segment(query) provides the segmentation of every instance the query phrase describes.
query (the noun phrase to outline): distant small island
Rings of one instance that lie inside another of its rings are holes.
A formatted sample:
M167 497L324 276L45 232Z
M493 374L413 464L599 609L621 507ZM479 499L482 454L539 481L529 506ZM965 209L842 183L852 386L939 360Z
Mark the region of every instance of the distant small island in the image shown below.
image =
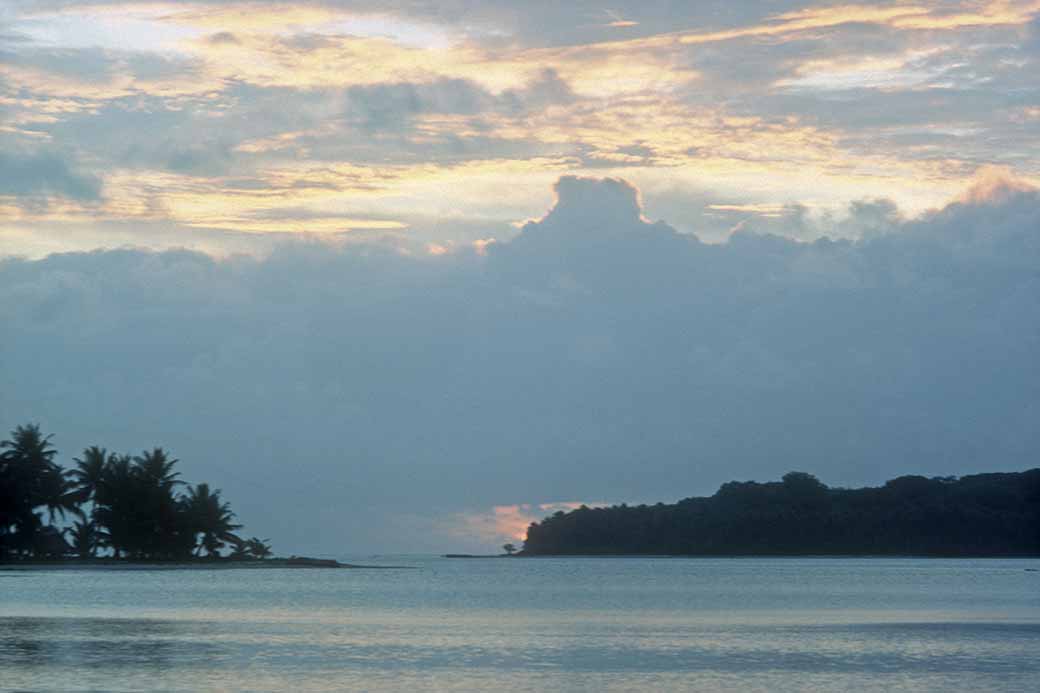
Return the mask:
M827 487L811 474L791 471L779 483L728 482L711 497L695 497L668 504L590 508L583 506L571 512L559 512L530 526L520 556L577 555L765 556L838 556L1040 557L1040 467L1019 473L994 473L955 477L902 476L875 488L844 489Z
M177 462L160 446L136 455L112 453L97 445L86 448L69 471L53 461L58 452L36 424L18 426L8 439L0 441L0 570L70 569L123 570L223 568L317 568L400 569L408 566L354 565L332 559L301 556L274 557L268 540L255 537L243 538L235 532L242 527L220 492L203 483L191 485L180 480L175 468Z
M304 558L272 559L272 551L267 539L241 537L235 532L242 528L222 494L205 483L190 485L179 479L175 460L160 446L136 455L112 453L97 445L86 448L69 471L55 462L56 450L37 425L18 426L8 439L0 441L0 563L42 564L73 563L80 566L99 567L130 563L224 565L250 563L291 567L342 567L334 561Z

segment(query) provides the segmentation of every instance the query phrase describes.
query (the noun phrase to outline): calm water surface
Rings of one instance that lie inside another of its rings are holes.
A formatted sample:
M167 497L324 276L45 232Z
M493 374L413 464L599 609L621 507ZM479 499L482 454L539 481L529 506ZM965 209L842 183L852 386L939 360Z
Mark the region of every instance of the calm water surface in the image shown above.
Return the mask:
M410 564L417 570L310 570L0 571L0 691L259 690L629 691L637 690L763 691L1040 691L1040 571L1040 560L797 559L556 559L456 560L422 557L345 557L353 562Z

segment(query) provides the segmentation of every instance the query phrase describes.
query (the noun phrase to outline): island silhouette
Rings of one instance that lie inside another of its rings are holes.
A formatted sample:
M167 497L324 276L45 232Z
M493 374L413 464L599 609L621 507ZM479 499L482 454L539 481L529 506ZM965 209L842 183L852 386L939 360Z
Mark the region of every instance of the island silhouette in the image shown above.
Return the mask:
M520 556L573 555L803 556L820 555L975 557L1040 556L1040 467L1017 473L990 473L956 477L901 476L875 488L830 488L808 473L791 471L776 483L728 482L711 497L691 497L672 504L579 508L569 512L560 511L529 526Z
M27 565L45 564L102 567L144 567L155 564L170 566L330 568L388 567L392 566L355 566L328 559L294 556L274 559L269 540L235 534L241 527L220 491L203 482L192 486L179 479L176 462L161 446L137 455L112 453L97 445L86 448L69 471L53 461L58 452L36 424L18 426L8 439L0 441L0 563Z
M579 508L569 512L560 511L529 526L522 550L506 543L505 556L587 555L820 556L832 555L1013 557L1040 556L1040 467L1017 473L989 473L958 477L900 476L877 488L830 488L810 473L794 471L775 482L727 482L711 497L690 497L673 504ZM180 480L175 460L160 446L136 455L112 453L97 445L86 448L69 471L54 462L57 452L37 425L18 426L0 445L0 561L249 564L294 567L348 567L333 560L302 557L274 558L268 540L236 534L241 527L221 493L204 482L192 485Z

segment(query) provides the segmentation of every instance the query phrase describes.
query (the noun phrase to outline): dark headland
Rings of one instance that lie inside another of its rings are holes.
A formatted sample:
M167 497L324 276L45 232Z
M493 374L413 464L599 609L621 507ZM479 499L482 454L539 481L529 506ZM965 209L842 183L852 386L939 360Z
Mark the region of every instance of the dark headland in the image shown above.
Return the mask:
M529 527L521 556L580 555L738 556L922 556L945 557L1040 557L1040 467L1019 473L994 473L955 477L902 476L877 487L853 489L830 488L808 473L792 472L776 483L726 482L712 497L691 497L672 504L579 508L570 512L559 512Z

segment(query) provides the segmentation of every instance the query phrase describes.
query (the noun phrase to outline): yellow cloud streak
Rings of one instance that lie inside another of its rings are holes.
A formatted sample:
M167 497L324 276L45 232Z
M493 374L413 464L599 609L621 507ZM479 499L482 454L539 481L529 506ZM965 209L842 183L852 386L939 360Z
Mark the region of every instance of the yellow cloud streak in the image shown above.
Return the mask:
M886 6L870 5L848 5L805 9L776 15L761 24L720 31L693 33L684 32L634 40L655 43L673 38L684 44L710 43L750 37L767 37L835 27L856 23L884 25L906 30L947 30L978 26L1015 25L1028 23L1040 7L1040 3L1035 0L1025 2L997 0L976 10L945 14L920 5L899 4ZM614 42L622 45L626 42Z
M697 33L677 32L644 38L601 42L575 47L531 49L491 53L475 45L465 43L433 48L408 47L387 38L339 36L323 36L311 47L281 43L264 34L249 34L250 29L271 24L259 9L246 19L241 12L224 10L219 13L224 31L244 32L239 43L213 45L197 40L192 49L224 67L227 73L251 82L271 86L319 87L397 81L427 81L437 76L471 79L494 91L522 86L546 68L555 68L579 93L597 98L638 91L666 90L698 78L696 71L682 69L674 50L677 45L708 43L751 37L770 37L859 23L879 24L907 30L946 30L966 27L1024 24L1040 6L1037 1L1024 3L994 2L975 10L943 14L925 6L900 4L888 6L854 5L807 9L776 15L763 23L729 30ZM309 19L314 22L328 22L332 16L324 9ZM178 21L187 21L192 15L183 13ZM311 15L301 10L301 23Z
M888 6L854 5L806 9L777 15L759 24L720 31L661 34L646 38L602 42L575 47L490 51L468 42L429 47L406 45L389 38L339 35L315 35L302 43L286 40L286 28L305 30L360 16L331 8L257 5L218 7L204 3L143 5L133 8L136 17L234 33L235 42L213 43L201 38L185 41L180 46L206 61L200 74L141 82L118 71L108 83L85 83L42 70L6 65L0 71L6 79L30 92L98 100L142 93L170 96L198 95L221 90L228 80L239 80L262 86L302 88L338 87L396 81L428 81L438 77L468 78L494 91L521 87L547 68L556 69L579 93L596 98L640 91L665 91L699 77L695 71L683 69L675 50L678 45L707 43L750 37L771 37L856 23L880 24L907 30L933 30L1026 23L1040 5L1036 2L993 2L979 8L944 14L920 5L897 4ZM93 8L85 15L116 12L119 6Z
M94 102L116 99L134 95L144 95L166 97L198 96L208 94L217 95L225 86L224 78L214 74L192 75L187 74L163 79L139 79L126 72L116 72L105 82L90 82L81 80L49 70L29 66L8 64L0 66L0 77L16 90L33 95L60 98L67 105L75 103L82 109L92 108Z
M745 212L765 216L776 216L782 213L785 209L785 205L774 203L750 203L748 204L711 204L706 206L707 209L715 211L734 212Z
M680 43L689 44L716 42L749 37L780 35L814 29L828 28L851 23L863 23L886 24L898 19L913 16L928 16L929 9L918 6L902 6L886 7L849 5L833 7L807 9L777 15L768 23L722 31L689 34L681 35Z
M1040 10L1040 2L1024 0L999 0L984 6L981 10L944 14L930 14L926 16L910 15L893 19L891 25L899 29L922 30L950 30L971 27L1016 25L1028 23L1036 12Z
M91 85L40 70L8 65L0 68L4 77L27 92L61 97L46 108L71 110L93 107L85 102L148 92L170 97L216 93L229 80L306 89L445 77L469 78L494 91L522 87L547 67L555 68L589 102L550 107L522 117L485 116L482 130L469 131L467 118L440 114L417 118L420 134L432 138L471 133L544 144L557 153L540 159L475 161L464 164L372 168L308 164L274 167L257 173L258 187L237 187L232 180L117 171L106 178L106 202L99 208L70 204L49 207L50 219L103 215L113 218L164 218L189 226L268 230L289 222L260 218L262 214L295 205L314 213L313 228L365 221L353 215L398 213L460 216L531 207L558 174L583 170L582 161L568 154L580 150L613 168L586 170L593 174L611 171L652 182L672 176L698 186L756 192L773 200L789 198L793 190L809 191L823 201L885 195L918 209L944 198L949 187L971 174L963 162L899 160L883 153L864 155L841 150L839 136L794 122L730 117L720 110L692 109L668 99L668 91L698 75L679 69L675 46L758 36L775 36L862 22L916 30L1022 23L1040 3L995 3L974 10L944 15L916 5L834 7L786 13L754 26L720 32L674 34L578 47L492 52L468 43L420 49L380 37L316 36L310 45L273 36L275 12L213 14L207 9L157 16L236 32L239 43L212 43L196 39L182 44L205 62L201 75L140 82L119 73L107 83ZM292 149L306 132L288 132L242 143L238 151L258 153ZM799 71L876 69L895 65L844 65L805 63ZM326 9L311 15L302 11L290 23L329 22ZM635 144L650 150L650 161L625 149ZM334 206L345 216L320 216ZM174 12L171 5L155 5L155 12ZM23 107L30 110L47 100L37 98Z
M681 68L675 57L658 51L630 51L622 53L597 49L539 49L494 56L473 45L423 48L403 45L390 39L375 37L323 36L306 46L278 40L259 34L241 34L235 43L213 43L201 40L188 41L185 47L204 59L212 71L211 78L233 79L267 87L322 88L409 81L428 82L438 78L468 79L494 92L524 87L547 69L553 69L578 92L586 96L603 97L631 91L667 89L697 78L695 70Z
M492 133L582 144L610 167L586 169L578 159L564 155L523 160L495 159L452 165L429 164L378 168L303 162L262 170L249 179L205 178L145 171L115 171L106 178L104 202L99 205L53 204L42 216L16 208L13 217L56 221L88 218L165 220L186 226L255 231L326 231L353 228L400 228L398 219L412 216L500 218L504 215L526 216L546 206L550 184L561 174L619 175L632 179L649 190L681 186L780 204L792 200L796 189L800 201L826 205L866 197L890 197L912 211L942 203L952 188L962 187L975 168L962 162L901 160L882 153L867 155L844 152L832 135L791 121L769 124L753 118L730 118L719 112L693 112L673 106L656 108L650 102L635 102L621 112L604 111L595 120L577 108L554 125L543 114L517 122L502 121ZM636 141L653 152L650 163L630 157L610 158L610 152ZM423 126L453 131L451 121L427 123ZM301 210L298 220L284 214L287 209Z
M821 86L845 87L850 86L868 86L876 88L903 88L926 81L935 74L912 67L912 62L941 54L947 49L943 47L910 50L900 55L870 56L844 56L839 58L808 60L795 67L796 77L782 79L773 83L776 87Z
M195 221L185 222L185 226L226 230L249 233L334 233L355 230L394 230L407 228L407 224L397 221L369 219L353 219L342 217L310 217L298 219L288 219L268 220L234 216L230 217L210 217Z
M503 207L519 214L528 212L532 198L538 200L537 207L546 205L553 180L570 169L562 162L544 159L473 161L458 165L430 164L371 168L340 164L302 163L263 170L247 181L144 171L117 171L106 178L104 203L90 214L93 218L166 220L186 226L260 232L338 231L350 228L399 229L407 224L397 220L407 216L470 217L501 218ZM72 221L88 213L86 208L72 206L54 220Z
M188 9L174 4L156 6L162 13L158 19L196 28L205 28L222 31L259 31L275 33L283 33L290 28L322 25L350 15L339 9L293 4L272 5L268 4L246 3L225 6L197 3Z

